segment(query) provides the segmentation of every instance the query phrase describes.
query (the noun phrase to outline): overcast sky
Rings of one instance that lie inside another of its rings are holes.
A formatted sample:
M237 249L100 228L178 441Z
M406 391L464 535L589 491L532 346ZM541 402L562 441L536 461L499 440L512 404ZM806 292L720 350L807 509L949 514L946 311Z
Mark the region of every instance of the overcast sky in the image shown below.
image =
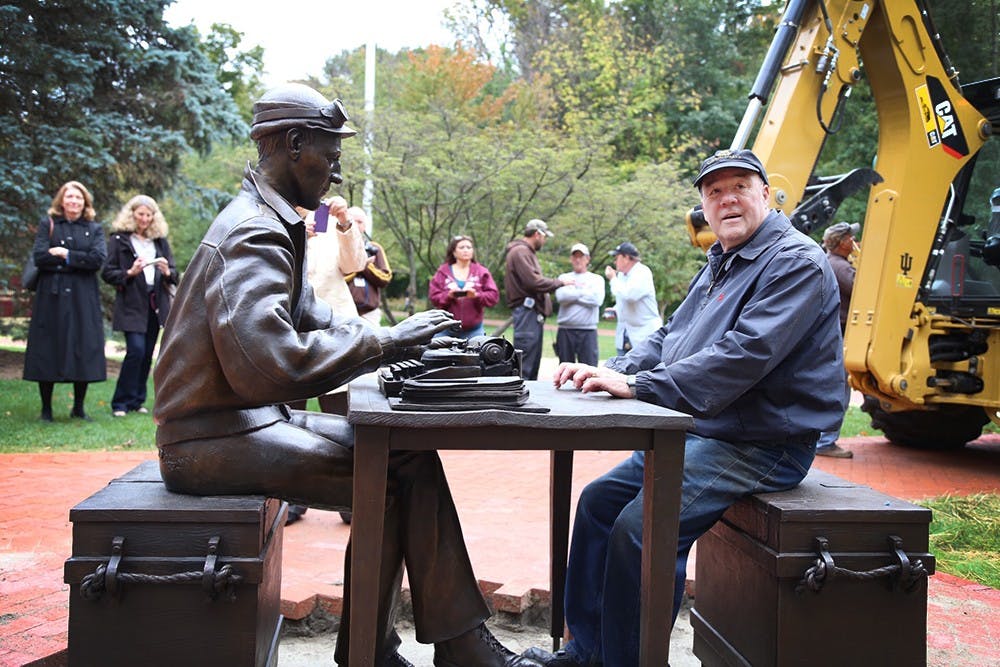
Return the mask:
M399 48L425 46L432 43L451 46L454 38L443 26L443 12L456 0L329 0L325 2L314 0L280 0L276 2L248 2L244 0L177 0L164 11L167 21L175 27L195 23L203 35L207 34L212 23L227 23L244 34L243 46L249 48L258 44L264 48L265 84L270 85L320 74L327 59L345 49L354 49L373 37L380 48L398 52Z

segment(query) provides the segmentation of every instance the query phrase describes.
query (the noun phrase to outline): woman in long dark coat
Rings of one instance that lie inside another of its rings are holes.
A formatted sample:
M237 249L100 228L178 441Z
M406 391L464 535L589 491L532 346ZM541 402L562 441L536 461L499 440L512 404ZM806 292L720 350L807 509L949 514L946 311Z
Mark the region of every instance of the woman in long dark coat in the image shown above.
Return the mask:
M172 297L172 289L177 283L178 277L170 246L167 240L168 226L155 200L147 195L137 195L127 202L113 222L108 247L108 255L101 274L102 278L117 290L112 319L113 330L125 332L126 355L122 365L111 404L113 417L124 417L129 411L148 412L144 405L153 352L160 330L167 318Z
M80 182L71 181L64 184L56 194L48 211L49 217L40 222L33 250L34 258L39 274L28 335L23 379L38 382L42 406L40 419L52 422L52 396L55 382L73 382L74 400L70 416L90 421L83 407L89 383L106 380L105 338L97 274L106 259L106 243L101 224L96 222L92 196Z

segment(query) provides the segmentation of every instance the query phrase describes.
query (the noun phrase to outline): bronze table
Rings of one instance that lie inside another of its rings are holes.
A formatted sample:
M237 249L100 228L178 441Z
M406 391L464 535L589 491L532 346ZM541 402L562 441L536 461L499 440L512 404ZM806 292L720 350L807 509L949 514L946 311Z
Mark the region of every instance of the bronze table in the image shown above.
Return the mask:
M690 416L636 400L616 399L602 392L585 395L571 389L555 389L551 382L527 381L531 403L550 408L548 414L505 411L421 412L393 411L371 377L350 384L348 420L355 426L355 447L352 534L351 667L374 665L376 635L378 571L370 565L380 563L389 449L406 450L478 449L491 450L551 450L550 504L552 633L555 647L563 634L563 593L569 542L569 514L572 465L574 450L645 450L640 661L642 665L665 665L668 659L685 431L694 424ZM467 429L476 429L475 437L470 437Z

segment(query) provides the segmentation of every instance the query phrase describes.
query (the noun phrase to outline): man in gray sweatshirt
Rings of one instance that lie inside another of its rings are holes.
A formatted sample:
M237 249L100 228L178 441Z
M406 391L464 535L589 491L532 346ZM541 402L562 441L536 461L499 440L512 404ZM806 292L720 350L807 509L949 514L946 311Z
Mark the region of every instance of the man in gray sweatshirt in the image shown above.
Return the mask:
M604 278L587 270L590 262L590 252L586 245L577 242L571 248L570 260L573 270L559 276L558 280L573 281L557 289L555 295L559 303L558 328L555 346L556 354L560 362L579 362L596 366L599 357L597 331L600 308L604 301L606 288Z

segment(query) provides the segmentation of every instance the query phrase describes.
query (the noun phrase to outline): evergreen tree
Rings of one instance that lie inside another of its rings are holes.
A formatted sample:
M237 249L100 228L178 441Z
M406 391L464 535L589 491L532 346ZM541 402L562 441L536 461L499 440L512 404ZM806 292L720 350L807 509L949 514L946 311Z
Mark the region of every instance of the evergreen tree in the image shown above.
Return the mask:
M204 153L220 138L247 134L232 98L220 86L215 65L206 57L194 26L174 30L163 21L163 10L170 0L21 0L0 5L0 155L0 247L19 264L32 237L31 228L39 221L58 186L69 179L81 180L94 193L100 218L108 219L126 193L144 192L158 197L173 181L183 158L191 149Z

